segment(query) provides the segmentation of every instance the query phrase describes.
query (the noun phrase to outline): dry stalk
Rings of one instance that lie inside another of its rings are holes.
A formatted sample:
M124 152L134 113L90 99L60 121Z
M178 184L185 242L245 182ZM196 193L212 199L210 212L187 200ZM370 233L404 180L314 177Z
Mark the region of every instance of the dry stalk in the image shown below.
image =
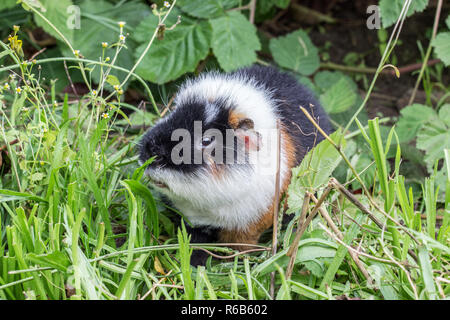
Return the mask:
M275 195L273 205L273 223L272 246L272 256L276 254L277 251L278 227L279 203L280 199L280 168L281 146L280 119L277 122L277 159L276 168L275 191ZM275 271L271 273L270 295L274 300L275 292Z
M326 210L322 207L321 208L320 206L319 211L322 216L326 221L329 226L337 236L339 239L343 241L344 237L331 218ZM360 260L358 256L355 252L351 251L349 251L349 253L351 257L366 279L368 283L373 284L373 281L368 272ZM315 195L311 195L311 198L313 202L317 204L318 200L313 196Z
M309 208L310 194L309 192L306 192L304 197L301 215L300 216L298 220L297 226L297 231L296 236L288 251L286 255L290 257L290 259L286 272L286 278L289 280L292 274L294 264L298 250L298 244L300 240L301 235L299 235L300 227L301 226L303 225Z

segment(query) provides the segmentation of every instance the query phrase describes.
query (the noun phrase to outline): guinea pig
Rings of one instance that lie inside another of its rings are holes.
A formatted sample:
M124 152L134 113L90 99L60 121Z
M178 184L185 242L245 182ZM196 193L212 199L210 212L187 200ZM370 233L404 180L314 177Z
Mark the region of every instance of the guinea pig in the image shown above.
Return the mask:
M151 157L156 156L145 172L156 189L166 195L177 209L181 211L195 228L188 228L192 243L209 243L214 242L248 244L256 244L261 234L272 226L274 207L280 204L275 203L277 167L278 162L280 194L285 193L290 182L292 168L300 164L307 152L324 139L300 109L300 105L306 108L327 135L333 131L328 117L312 93L292 76L274 68L255 65L229 73L207 72L182 84L175 96L175 109L146 132L139 143L139 160L142 164ZM207 258L198 252L190 258L193 265L204 264ZM245 246L235 246L242 250Z

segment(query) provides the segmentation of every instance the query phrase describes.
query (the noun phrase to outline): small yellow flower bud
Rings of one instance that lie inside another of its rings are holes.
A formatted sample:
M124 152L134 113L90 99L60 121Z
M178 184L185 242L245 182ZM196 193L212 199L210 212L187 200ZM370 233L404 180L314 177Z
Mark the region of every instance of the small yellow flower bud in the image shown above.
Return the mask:
M102 46L103 48L107 48L108 44L107 42L102 42Z
M123 28L126 23L127 22L121 21L119 21L118 24L120 28Z
M3 87L4 90L9 90L10 88L9 84L7 83L5 83Z

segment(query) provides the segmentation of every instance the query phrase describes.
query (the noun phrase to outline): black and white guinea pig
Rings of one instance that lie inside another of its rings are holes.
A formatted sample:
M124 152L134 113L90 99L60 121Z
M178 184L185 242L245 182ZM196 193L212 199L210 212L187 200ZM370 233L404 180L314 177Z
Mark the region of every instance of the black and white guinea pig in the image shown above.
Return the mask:
M323 139L299 107L305 107L326 133L332 133L332 128L328 116L309 90L297 82L295 78L272 67L253 66L230 73L209 72L187 81L181 86L174 100L175 110L157 122L141 139L139 148L141 164L154 155L156 159L147 167L146 173L154 186L171 200L174 206L184 214L195 227L188 229L192 237L190 242L205 243L214 242L256 244L261 234L272 225L275 201L276 163L279 158L280 186L281 194L287 190L291 176L291 169L299 164L307 152ZM198 257L191 260L194 265L204 263L204 258ZM280 149L277 144L278 138L277 123L279 124ZM278 150L282 151L278 158Z

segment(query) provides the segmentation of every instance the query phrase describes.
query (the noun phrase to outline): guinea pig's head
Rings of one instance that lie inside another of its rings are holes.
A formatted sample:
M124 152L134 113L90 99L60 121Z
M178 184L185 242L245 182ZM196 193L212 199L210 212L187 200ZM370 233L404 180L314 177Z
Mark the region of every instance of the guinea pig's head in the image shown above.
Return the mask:
M257 128L269 124L273 127L272 115L266 114L270 108L261 104L268 103L266 97L249 84L230 79L213 77L205 77L200 80L187 82L179 91L175 100L175 110L157 122L141 139L139 149L140 164L152 157L156 157L146 169L146 174L155 186L168 195L195 201L192 197L212 193L222 197L230 194L229 188L251 188L252 167L249 161L249 156L260 151L262 144L261 135ZM257 110L261 112L249 112Z

